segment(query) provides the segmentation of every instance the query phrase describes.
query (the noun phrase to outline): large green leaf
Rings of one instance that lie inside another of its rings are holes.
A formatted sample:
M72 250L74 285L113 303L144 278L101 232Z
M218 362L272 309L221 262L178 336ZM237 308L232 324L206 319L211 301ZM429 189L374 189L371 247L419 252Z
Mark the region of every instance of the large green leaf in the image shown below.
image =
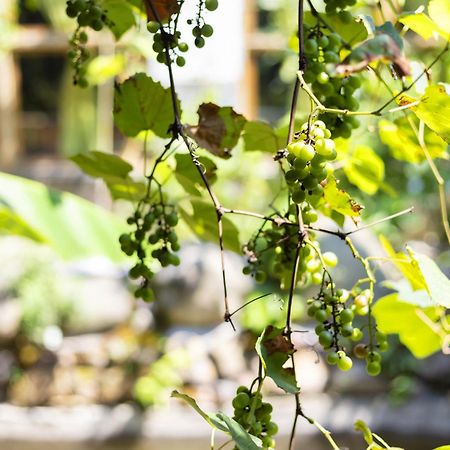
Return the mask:
M359 217L361 211L363 207L353 200L347 192L338 188L336 180L334 178L330 178L324 188L324 197L325 203L327 208L336 212L342 215L354 218Z
M280 149L284 147L283 142L272 127L268 123L257 121L250 121L245 124L243 139L244 139L244 147L246 151L258 151L276 154Z
M427 40L435 36L439 35L441 31L435 22L428 16L425 13L422 12L418 13L413 13L404 15L399 18L399 22L401 23L416 33L420 35L423 39Z
M135 181L128 175L133 168L130 164L116 155L95 151L75 155L70 159L78 165L83 172L92 177L97 178L101 178L106 184L114 200L121 199L132 201L136 201L142 198L145 194L146 188L144 183Z
M159 82L155 82L152 78L143 73L138 73L133 76L121 84L116 85L114 101L114 119L117 126L122 133L127 136L133 137L141 132L150 130L159 136L164 138L169 136L169 128L174 122L174 116L170 89L164 89Z
M40 183L11 175L0 173L0 202L20 217L37 233L65 259L77 259L99 255L105 256L114 261L122 261L124 257L117 243L118 237L123 230L122 222L106 210L72 194L53 190Z
M204 187L202 179L189 154L177 154L175 156L176 164L175 177L188 194L196 196L201 196L200 188ZM216 178L216 173L217 167L213 161L206 157L202 156L197 158L201 165L205 175L210 185L213 184Z
M0 206L0 235L8 235L24 237L32 240L37 242L44 243L46 242L45 238L38 232L34 229L21 217L8 208ZM1 196L0 201L1 203Z
M399 97L398 103L405 106L411 104L413 105L410 108L417 116L421 120L430 128L448 143L450 143L450 95L448 95L444 87L440 85L432 85L427 87L424 94L421 98L418 104L415 104L416 100L410 97L405 94Z
M237 113L230 107L221 107L212 103L203 103L198 110L199 121L197 126L187 128L187 132L197 143L201 147L222 158L229 158L231 155L231 151L237 144L242 131L246 123L245 117Z
M295 373L293 367L283 367L295 350L292 343L283 333L284 329L272 327L270 324L264 331L258 339L255 347L267 374L276 384L279 387L288 393L297 393L299 389L296 383Z
M199 198L192 198L190 201L192 208L192 214L186 209L179 205L179 210L184 220L191 229L200 239L213 242L218 244L218 234L217 215L215 209L210 202ZM222 217L223 231L223 239L224 247L237 253L241 253L241 246L239 240L239 232L235 225L227 217Z
M132 8L128 3L123 0L103 0L102 5L106 12L107 17L111 23L110 28L114 35L117 40L128 30L135 25L135 17Z
M384 179L385 168L383 160L369 147L361 145L358 145L352 153L344 167L345 174L348 180L362 191L372 195L377 192Z
M450 281L440 269L434 261L427 256L419 253L413 252L412 257L416 262L427 286L427 291L432 300L437 304L450 309Z
M381 119L378 124L379 128L379 135L382 142L389 147L393 157L399 160L411 163L418 163L425 160L425 156L412 127L407 118L403 117L397 119L393 122L389 121L385 119ZM447 145L445 141L426 127L424 135L425 144L432 158L447 158ZM416 118L415 122L418 122Z
M434 450L450 450L450 445L446 445L433 449Z
M434 353L440 349L442 344L442 340L439 334L432 328L428 322L434 323L439 317L439 308L434 307L426 308L422 308L407 302L400 299L398 292L384 297L378 300L373 307L373 313L377 321L377 326L381 332L392 334L398 334L400 340L413 354L417 358L424 358Z

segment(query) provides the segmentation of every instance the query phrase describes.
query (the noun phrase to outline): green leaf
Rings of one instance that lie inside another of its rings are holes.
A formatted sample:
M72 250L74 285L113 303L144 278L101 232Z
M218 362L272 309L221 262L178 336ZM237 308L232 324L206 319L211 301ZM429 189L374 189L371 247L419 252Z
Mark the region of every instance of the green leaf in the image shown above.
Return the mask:
M122 54L117 54L115 55L103 55L95 57L92 61L89 62L87 69L87 77L90 85L98 85L103 83L123 72L125 68L126 62L125 56Z
M275 155L280 149L284 147L280 138L269 124L258 121L250 121L245 124L243 139L244 139L244 147L246 151L256 151L267 152Z
M174 390L171 395L171 397L181 399L194 409L209 425L222 431L227 432L229 431L227 426L223 424L219 421L215 419L215 415L209 414L205 412L200 408L195 400L191 397L187 395Z
M421 120L430 128L448 143L450 143L450 97L443 86L439 85L431 85L426 88L425 93L421 98L418 104L410 107L410 108L417 116ZM403 106L413 103L417 100L405 95L399 97L398 103Z
M413 290L426 290L427 286L422 274L418 266L418 264L414 262L410 256L408 256L401 252L395 252L389 241L382 235L380 235L380 241L384 249L388 255L392 260L392 262L400 271L410 284Z
M175 177L188 194L196 196L201 196L201 192L200 189L205 187L197 169L193 163L191 156L188 154L176 154L175 156L176 164ZM217 167L213 161L206 157L202 156L197 158L201 165L205 175L209 183L213 184L216 178L216 173Z
M192 208L192 213L190 213L179 204L180 213L186 223L191 229L200 239L213 242L218 244L218 234L217 215L214 207L210 202L199 198L192 198L190 201ZM241 246L239 240L239 232L235 225L227 217L222 217L223 233L223 239L224 247L237 253L241 253Z
M122 199L130 201L136 201L142 198L145 194L146 189L144 183L134 181L128 174L134 168L127 162L116 155L95 151L79 154L69 158L78 165L83 172L92 177L97 178L101 178L106 184L110 192L113 199Z
M72 194L53 190L40 183L22 178L0 173L0 202L20 217L38 234L65 259L78 259L101 255L115 261L121 261L125 258L118 244L118 237L124 230L124 225L114 215L94 204Z
M102 5L106 11L106 15L110 22L111 23L110 28L114 35L117 41L128 30L135 25L135 17L132 8L128 3L123 0L103 0Z
M350 156L349 160L344 167L344 171L348 181L356 186L362 191L370 195L375 194L378 190L384 179L385 168L383 160L369 147L361 145L358 145Z
M440 335L432 329L425 320L429 320L433 324L440 316L439 308L434 307L426 308L420 308L400 299L398 293L393 293L378 300L373 307L372 311L377 321L377 326L380 331L390 334L398 334L400 340L411 352L417 358L424 358L436 352L441 348L442 342Z
M187 131L192 138L197 142L199 146L222 158L227 158L231 157L231 151L237 144L242 131L246 123L245 117L237 113L230 107L220 107L212 103L201 104L198 110L199 122L197 126L188 128Z
M450 445L446 445L433 449L434 450L450 450Z
M143 131L152 131L160 137L165 138L169 136L169 128L174 122L174 116L170 89L164 89L159 82L155 82L152 78L143 73L138 73L133 76L121 84L116 85L114 101L114 119L117 126L122 133L127 136L133 137Z
M427 291L434 302L439 305L450 308L450 281L439 268L436 263L427 256L419 253L411 253L412 258L416 261L427 286Z
M336 212L345 216L352 217L359 217L361 210L364 208L354 200L353 200L347 192L338 188L335 178L330 178L324 188L324 198L326 205L326 207Z
M419 35L424 39L427 40L438 35L440 32L439 28L435 22L428 16L425 13L421 12L419 13L415 13L404 15L399 18L399 22L401 23Z
M8 235L24 237L40 243L45 243L46 241L44 237L38 232L34 229L24 220L20 216L16 214L11 210L7 208L0 206L0 235Z
M257 340L255 348L265 369L267 376L273 379L276 385L288 393L296 393L300 390L297 386L294 369L290 367L286 368L283 367L290 357L295 351L293 345L286 336L284 336L282 328L276 328L272 326L268 326Z
M430 0L428 7L428 11L431 18L437 25L440 29L441 33L444 37L449 38L450 36L450 3L446 0Z
M262 448L260 440L251 435L237 422L233 419L222 413L218 413L217 417L222 420L226 423L233 440L239 450L261 450ZM255 440L259 441L259 445L255 444Z
M378 124L379 128L379 135L382 142L389 147L393 157L401 161L406 161L410 163L419 163L425 160L425 155L411 126L407 118L403 117L391 122L385 119L381 119ZM425 128L424 138L426 146L432 158L447 158L447 145L443 139L429 129Z

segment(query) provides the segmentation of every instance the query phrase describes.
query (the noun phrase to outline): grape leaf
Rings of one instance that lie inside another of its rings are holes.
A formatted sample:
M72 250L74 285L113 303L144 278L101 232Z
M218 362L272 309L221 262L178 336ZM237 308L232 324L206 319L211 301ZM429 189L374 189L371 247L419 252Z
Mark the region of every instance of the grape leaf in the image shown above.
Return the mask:
M416 262L426 284L426 288L429 295L435 303L450 309L450 281L439 268L436 263L427 256L419 253L413 252L411 256L415 262Z
M448 143L450 143L450 97L443 86L439 85L431 85L426 88L425 93L421 98L418 104L415 104L416 100L406 95L405 94L399 97L398 102L401 106L412 104L410 108L417 116L421 120L430 128Z
M450 445L446 445L433 449L434 450L450 450Z
M398 334L400 340L411 352L418 359L424 358L434 353L440 349L442 344L442 340L439 334L427 322L435 323L440 316L440 308L433 307L425 308L420 308L410 303L399 298L399 293L394 293L379 299L375 304L372 309L373 314L377 321L377 326L380 331L389 334Z
M135 17L133 13L132 9L129 4L128 4L122 0L103 0L102 6L106 12L106 15L111 25L109 26L114 35L117 41L128 30L135 25Z
M382 142L389 147L393 157L399 160L411 163L419 163L425 160L425 156L414 132L407 118L401 117L392 122L385 119L381 119L378 124L379 128L379 135ZM425 144L432 158L448 158L447 149L447 145L444 140L428 128L425 128L424 135Z
M186 223L191 229L200 239L216 243L218 243L218 236L217 215L214 207L210 202L199 198L191 198L190 201L192 208L192 213L190 213L179 204L179 210L181 215ZM223 239L224 247L237 253L241 253L241 246L239 240L239 232L235 225L227 217L222 217L223 233Z
M192 126L186 129L188 133L199 145L217 156L228 159L231 155L231 151L237 144L242 131L247 120L241 115L237 113L230 107L220 107L212 103L201 104L198 110L199 122L197 126Z
M441 31L435 22L428 16L425 13L422 12L409 14L404 15L399 18L399 22L401 23L419 35L424 39L427 40L438 35Z
M275 154L282 148L284 147L283 142L270 125L266 123L258 121L250 121L245 124L243 137L244 141L244 147L246 151L260 151Z
M344 172L349 182L355 185L362 191L372 195L377 192L384 179L385 168L383 160L369 147L361 145L358 145L353 152L352 152L348 161L344 166Z
M300 390L297 386L294 369L290 367L287 368L283 367L295 350L292 343L287 337L283 335L283 329L274 327L269 325L264 331L258 339L255 347L268 376L282 389L288 393L296 393Z
M431 18L437 25L440 29L442 35L448 39L450 36L450 3L446 0L430 0L428 7L428 11Z
M24 237L40 243L45 243L46 239L36 230L31 226L21 217L9 208L3 207L0 206L0 235L8 235Z
M127 136L132 137L136 136L139 132L150 130L160 137L164 138L169 136L169 129L175 120L172 105L171 94L170 89L164 89L159 82L155 82L152 78L143 73L137 73L121 84L115 85L114 108L114 119L117 126L122 133Z
M335 178L330 178L324 188L324 199L325 203L328 208L348 217L355 218L359 217L363 206L359 205L356 201L352 199L348 193L338 188L337 183Z
M205 186L189 154L178 154L175 156L176 164L175 177L188 194L196 196L201 196L200 188ZM213 184L216 179L216 173L217 167L213 161L206 157L202 156L198 158L209 184Z

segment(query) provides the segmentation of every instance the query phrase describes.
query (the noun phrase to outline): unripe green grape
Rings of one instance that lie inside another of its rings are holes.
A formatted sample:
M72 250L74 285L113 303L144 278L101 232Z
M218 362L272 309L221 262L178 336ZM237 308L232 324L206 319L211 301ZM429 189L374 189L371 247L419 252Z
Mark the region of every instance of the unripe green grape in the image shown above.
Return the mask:
M304 49L305 53L309 55L313 55L317 53L318 49L318 45L315 39L306 39L304 43Z
M306 195L304 191L300 189L298 189L294 191L291 196L293 202L297 204L301 204L306 199Z
M318 180L312 175L307 176L302 182L303 186L308 190L312 189L318 184Z
M315 331L316 335L319 335L322 331L326 330L325 324L321 323L319 324L315 327Z
M320 285L322 282L322 275L318 272L311 274L311 281L313 284Z
M260 270L255 273L255 281L259 283L263 283L266 279L267 276L265 272Z
M363 332L358 328L354 328L351 336L351 340L356 342L357 341L361 340L363 337Z
M320 84L325 84L329 82L329 75L325 72L320 72L316 77L316 81Z
M333 336L330 331L324 330L318 335L319 343L325 348L326 348L330 347L333 341Z
M347 308L341 311L339 315L340 321L342 324L351 323L354 317L354 314L352 310Z
M244 385L240 385L237 389L236 392L236 394L238 394L242 392L245 392L246 394L250 394L250 392L248 388Z
M204 47L205 43L205 42L204 38L200 37L196 37L194 43L197 48L201 48Z
M205 6L207 10L212 11L216 10L218 7L218 0L206 0L205 2Z
M102 21L98 19L97 19L93 21L92 21L90 25L92 29L96 30L94 31L98 31L102 30L104 25Z
M160 52L157 56L157 61L160 63L166 63L166 55L164 51Z
M189 48L188 44L184 42L180 42L178 45L179 50L184 53L185 52L187 52Z
M388 350L389 349L389 345L387 341L383 341L378 343L378 347L379 351L384 352Z
M160 24L156 21L149 21L147 24L147 30L151 33L153 34L160 30Z
M329 352L327 356L327 362L331 365L335 365L337 364L339 360L339 356L337 352Z
M77 17L78 13L78 9L72 4L68 4L65 11L66 11L66 15L71 18L73 18Z
M277 434L279 429L277 424L274 422L269 422L266 426L266 431L267 435L272 436L276 434Z
M338 14L340 20L346 24L352 22L353 18L352 14L350 12L346 11L340 11Z
M337 353L339 357L337 364L339 369L343 371L347 371L351 369L353 365L352 359L345 354L346 353L341 351Z
M310 174L310 168L308 167L306 167L302 169L296 169L295 172L296 176L298 181L301 181L308 177Z
M90 16L86 13L88 12L84 11L78 15L77 20L78 23L81 27L86 26L90 24Z
M330 63L336 64L340 62L340 58L338 54L333 51L328 50L328 51L325 52L323 56L325 61L325 62Z
M214 31L213 27L212 26L208 24L204 24L201 29L201 34L205 37L210 37L213 35Z
M329 43L329 40L327 36L323 35L318 38L318 45L323 48L327 47Z
M320 309L316 311L314 316L317 321L320 322L324 322L327 320L328 316L327 311L323 309Z
M263 446L265 448L274 448L275 446L275 440L273 439L269 436L264 436L262 440Z
M353 326L350 324L344 324L341 328L340 330L343 337L351 337L353 333Z
M308 307L307 312L308 316L313 317L314 317L317 311L317 308L312 305L313 306Z
M316 222L318 219L318 215L316 211L312 210L308 211L303 213L304 222L308 224Z
M239 392L234 398L232 401L232 404L235 409L243 409L250 404L250 399L249 395L245 392Z
M380 362L381 360L381 355L376 351L372 351L367 354L366 359L369 362L374 362L372 361Z
M381 366L379 362L375 361L371 362L369 362L366 367L367 373L371 376L378 376L381 371Z

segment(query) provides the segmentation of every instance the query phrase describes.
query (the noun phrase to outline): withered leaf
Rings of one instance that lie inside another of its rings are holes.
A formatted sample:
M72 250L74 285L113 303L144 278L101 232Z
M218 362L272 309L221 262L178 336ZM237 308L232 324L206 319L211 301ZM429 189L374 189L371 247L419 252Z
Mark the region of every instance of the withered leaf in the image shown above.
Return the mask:
M164 22L172 15L178 12L180 8L179 4L178 4L177 0L153 0L153 4L156 10L159 19ZM149 0L143 0L146 8L147 16L148 20L156 21L157 19L153 13L150 4Z
M198 110L199 122L197 126L192 126L187 128L187 133L197 142L199 146L222 158L227 158L231 157L231 151L236 145L247 120L242 115L237 113L230 107L220 107L212 103L201 104Z

